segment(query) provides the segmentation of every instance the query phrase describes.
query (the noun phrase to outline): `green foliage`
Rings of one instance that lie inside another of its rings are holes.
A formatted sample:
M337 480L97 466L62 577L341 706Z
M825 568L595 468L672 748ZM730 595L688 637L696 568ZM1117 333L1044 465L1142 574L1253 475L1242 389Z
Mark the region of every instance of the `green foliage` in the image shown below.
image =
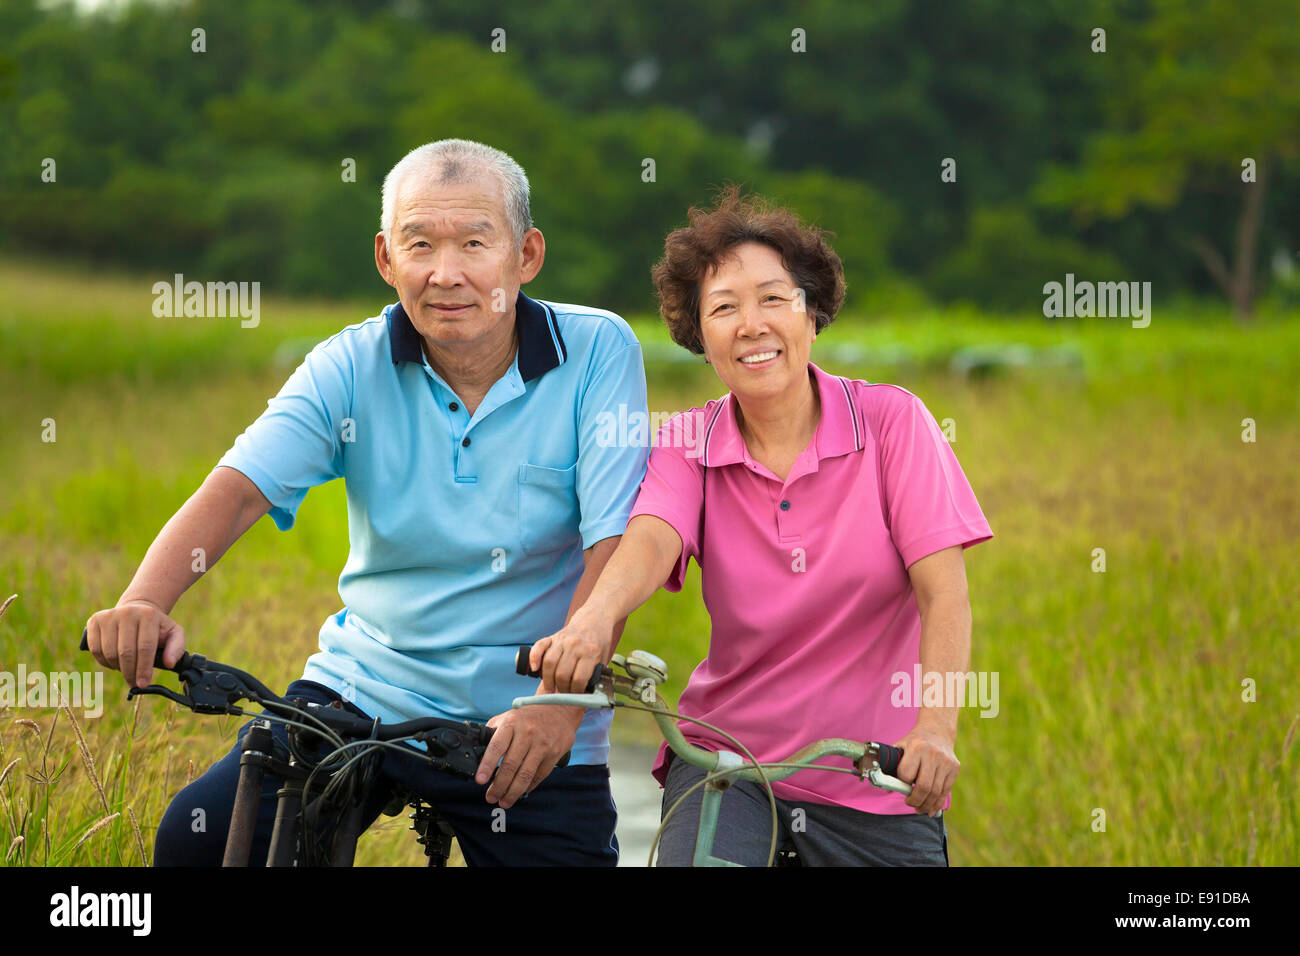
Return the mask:
M1243 156L1265 161L1300 159L1300 29L1293 5L1265 0L1158 0L1147 18L1126 17L1116 25L1130 41L1109 51L1124 82L1115 84L1107 101L1113 122L1089 138L1080 167L1048 167L1037 192L1044 201L1071 206L1085 216L1120 217L1137 203L1169 208L1188 191L1239 182Z
M1038 228L1030 212L1019 206L978 207L972 215L969 235L961 247L937 268L931 279L931 286L939 295L954 299L965 299L1009 311L1029 311L1042 307L1042 285L1048 281L1063 281L1067 272L1094 281L1129 281L1118 263L1109 255L1093 251L1072 240L1044 235Z
M867 186L820 172L771 175L734 135L715 133L682 110L642 105L588 114L541 92L516 57L491 54L484 42L379 13L365 18L341 7L317 8L293 1L266 6L246 1L179 6L134 5L119 17L76 18L28 11L26 25L0 48L15 77L13 99L0 102L0 124L17 132L1 161L0 237L13 249L95 257L171 273L189 271L224 280L260 281L269 289L316 295L386 295L372 263L382 177L407 150L436 138L457 137L486 141L516 156L531 177L536 221L553 251L532 293L638 312L652 307L648 269L661 253L664 235L728 179L756 188L771 181L806 215L844 222L846 259L854 285L887 272L889 206ZM190 29L204 23L207 52L190 52ZM38 180L44 156L57 160L57 182ZM344 160L355 162L356 182L342 178Z
M1118 4L1112 22L1112 36L1125 38L1104 56L1114 57L1113 82L1107 97L1108 122L1090 134L1078 163L1052 163L1043 168L1032 195L1046 205L1072 209L1079 222L1126 217L1137 206L1160 210L1164 219L1176 225L1177 241L1163 248L1188 264L1199 261L1243 317L1250 313L1256 293L1256 271L1260 246L1294 247L1295 228L1281 217L1275 225L1266 214L1267 205L1295 206L1294 174L1300 153L1300 23L1293 4L1269 0L1158 0L1137 16Z
M1086 270L1105 251L1162 289L1209 292L1205 250L1231 246L1239 191L1226 190L1249 154L1268 172L1268 200L1249 259L1294 247L1300 206L1296 19L1286 0L1129 3L1118 0L983 0L943 7L897 0L878 3L666 0L653 4L537 0L506 15L492 4L409 4L233 0L133 4L86 14L32 0L10 0L0 14L0 247L224 280L249 278L294 294L385 296L370 262L382 177L409 148L447 135L481 139L514 154L531 175L536 220L552 251L533 292L628 311L654 309L648 274L668 231L728 180L777 195L835 234L848 269L850 308L877 313L895 292L914 304L929 296L1004 307L1027 277L1010 259L970 248L992 242L987 210L1023 208L1035 225L1003 224L1050 247L1052 272ZM1100 23L1110 30L1106 53L1091 52L1091 31ZM940 162L957 160L957 181L940 182ZM196 23L206 29L206 52L190 50ZM57 182L39 179L45 158L57 161ZM506 29L507 52L489 49L496 28ZM343 161L355 161L356 182L341 177ZM642 180L646 159L655 161L655 181ZM1057 260L1078 255L1073 270L1059 270Z

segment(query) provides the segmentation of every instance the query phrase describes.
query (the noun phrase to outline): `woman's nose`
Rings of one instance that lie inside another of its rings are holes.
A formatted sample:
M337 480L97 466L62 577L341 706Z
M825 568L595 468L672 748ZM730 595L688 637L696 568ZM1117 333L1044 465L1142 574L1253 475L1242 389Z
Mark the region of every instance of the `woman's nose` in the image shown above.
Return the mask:
M739 335L750 337L761 335L767 328L766 322L761 309L755 304L743 304L739 307L740 319L737 330Z

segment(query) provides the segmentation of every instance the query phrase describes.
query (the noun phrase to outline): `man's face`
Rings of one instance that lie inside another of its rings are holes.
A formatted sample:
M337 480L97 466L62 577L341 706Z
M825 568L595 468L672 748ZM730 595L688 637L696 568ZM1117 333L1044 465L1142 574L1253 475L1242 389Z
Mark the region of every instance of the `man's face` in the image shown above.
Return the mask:
M531 280L539 271L544 257L544 241L539 230L527 230L522 249L517 245L506 219L501 185L494 175L484 173L463 183L440 185L411 175L402 183L395 205L390 244L382 232L376 236L376 264L383 278L398 291L399 298L413 325L426 340L445 347L459 348L496 342L513 324L515 300L521 285Z

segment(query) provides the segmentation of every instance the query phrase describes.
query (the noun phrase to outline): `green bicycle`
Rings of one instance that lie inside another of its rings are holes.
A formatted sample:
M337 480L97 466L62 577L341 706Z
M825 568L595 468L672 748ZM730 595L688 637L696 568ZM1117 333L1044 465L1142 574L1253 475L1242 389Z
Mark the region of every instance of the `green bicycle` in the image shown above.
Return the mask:
M838 737L814 741L782 761L761 763L736 738L709 723L673 712L658 694L657 687L666 680L667 664L649 652L637 650L626 655L614 654L608 667L598 668L588 685L589 693L537 695L515 698L512 708L540 705L579 706L589 709L624 708L652 713L667 744L679 758L706 771L706 776L681 795L664 817L651 847L649 865L653 865L655 851L666 824L688 796L703 785L704 791L693 861L694 866L742 866L714 855L712 850L722 795L734 783L741 780L761 783L769 799L772 826L767 866L773 865L777 847L778 813L771 781L781 780L805 769L850 773L882 789L910 795L912 787L894 776L903 755L902 749L875 741L861 742ZM675 719L685 719L714 731L733 743L738 751L710 751L688 742L676 725ZM522 647L516 657L516 672L538 678L541 673L529 670L529 647ZM850 758L855 769L814 764L817 759L832 755Z

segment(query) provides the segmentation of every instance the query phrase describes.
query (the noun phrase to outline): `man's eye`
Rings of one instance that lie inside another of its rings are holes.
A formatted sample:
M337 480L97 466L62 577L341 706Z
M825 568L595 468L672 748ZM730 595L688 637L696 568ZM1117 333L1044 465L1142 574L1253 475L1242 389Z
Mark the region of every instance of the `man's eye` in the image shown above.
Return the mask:
M483 246L483 244L480 240L474 239L470 240L468 244L472 246Z

